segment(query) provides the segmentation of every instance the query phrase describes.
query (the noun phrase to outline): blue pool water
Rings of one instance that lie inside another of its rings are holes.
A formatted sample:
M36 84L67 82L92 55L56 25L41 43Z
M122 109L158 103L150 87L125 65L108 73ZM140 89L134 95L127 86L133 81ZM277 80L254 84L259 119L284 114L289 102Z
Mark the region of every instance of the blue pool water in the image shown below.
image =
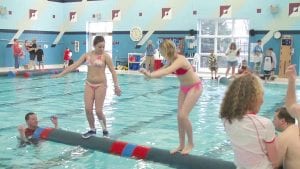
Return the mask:
M72 73L60 79L51 79L48 75L30 78L29 79L0 77L0 117L1 121L0 132L0 168L47 168L58 169L67 168L84 169L88 168L111 169L169 169L170 167L165 165L139 160L130 159L72 146L42 140L38 146L27 146L23 148L18 148L18 142L16 137L18 133L16 128L20 124L24 124L24 115L30 111L37 112L40 126L52 126L50 116L57 115L59 120L59 127L63 129L81 133L86 131L88 127L84 111L83 94L85 73ZM118 75L122 91L122 97L114 96L111 78L108 74L108 91L104 107L110 134L112 138L136 144L166 149L173 149L178 145L177 122L176 118L177 106L178 82L176 78L168 77L161 79L146 81L142 76L132 75ZM233 153L224 131L221 121L218 117L220 104L227 86L219 85L214 81L204 80L204 91L200 99L190 115L193 126L195 147L191 153L195 155L202 155L232 161ZM285 96L286 86L266 84L265 89L265 102L260 113L267 117L272 118L274 109L282 105ZM100 127L98 121L96 126Z

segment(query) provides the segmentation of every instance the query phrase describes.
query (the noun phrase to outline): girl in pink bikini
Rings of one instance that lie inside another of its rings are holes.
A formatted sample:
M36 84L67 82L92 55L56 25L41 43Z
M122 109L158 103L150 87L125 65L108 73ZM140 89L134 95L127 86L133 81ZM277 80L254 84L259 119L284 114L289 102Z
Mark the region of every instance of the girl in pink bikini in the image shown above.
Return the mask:
M170 40L165 40L160 44L159 49L162 55L170 64L163 68L158 70L151 73L145 69L141 69L140 72L144 74L148 78L158 78L172 73L176 74L180 82L180 88L178 98L178 113L177 117L178 121L179 146L173 150L169 152L173 154L177 152L181 152L181 154L187 154L191 151L194 146L193 139L192 126L190 121L188 117L193 108L200 96L202 92L202 83L197 74L193 70L192 66L188 60L184 56L177 53L175 44ZM185 142L185 138L186 134L188 140L186 145Z
M96 114L99 120L102 127L103 132L103 136L108 136L108 132L106 126L106 120L105 116L103 112L103 106L107 88L107 82L105 74L105 69L107 65L111 73L114 84L115 90L115 94L119 96L121 95L121 91L118 82L116 72L115 72L111 57L106 53L104 52L105 42L104 38L101 36L95 36L93 43L95 49L92 51L84 54L73 64L65 69L60 74L52 76L55 78L61 77L66 74L77 68L82 64L86 62L88 66L87 77L86 81L84 97L86 116L89 124L90 130L83 134L82 135L83 138L88 138L96 134L95 121L93 114L93 108L95 104L95 108Z

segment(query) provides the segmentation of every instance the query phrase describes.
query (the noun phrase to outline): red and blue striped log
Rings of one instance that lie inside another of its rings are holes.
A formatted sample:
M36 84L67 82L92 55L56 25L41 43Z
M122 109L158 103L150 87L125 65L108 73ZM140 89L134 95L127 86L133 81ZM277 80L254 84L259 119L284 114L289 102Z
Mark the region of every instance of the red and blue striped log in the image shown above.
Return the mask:
M93 136L87 139L82 138L81 134L69 131L59 129L47 128L39 128L34 132L33 138L38 139L43 139L64 144L76 146L80 146L84 148L95 150L105 153L116 155L129 158L137 159L141 159L158 163L165 164L172 167L185 169L236 169L235 165L231 162L225 161L219 159L215 159L203 156L189 155L182 155L179 153L174 154L170 154L168 150L161 149L147 146L143 146L129 143L121 141L113 140L109 138L101 137L95 137Z

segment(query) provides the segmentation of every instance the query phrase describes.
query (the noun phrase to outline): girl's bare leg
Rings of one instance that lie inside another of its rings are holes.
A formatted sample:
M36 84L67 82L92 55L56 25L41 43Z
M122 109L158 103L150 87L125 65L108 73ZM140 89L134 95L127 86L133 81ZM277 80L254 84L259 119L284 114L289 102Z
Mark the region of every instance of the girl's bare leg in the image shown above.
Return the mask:
M180 114L180 120L182 121L184 129L183 129L187 135L188 141L187 145L185 145L185 146L181 153L184 154L189 154L189 153L193 148L194 147L193 138L192 126L190 121L189 119L189 115L193 108L197 102L202 92L202 88L200 89L198 89L194 87L188 92L181 109Z
M99 120L103 131L107 131L106 120L106 118L103 112L103 107L106 94L106 89L107 89L106 85L102 84L104 85L99 86L95 91L95 104L96 114L98 118L98 120Z
M85 107L86 115L89 125L90 129L95 129L95 122L93 114L94 97L95 97L94 91L91 87L86 84L85 87L85 92L84 97Z
M226 74L225 76L227 77L230 69L230 67L227 67Z
M183 109L182 108L182 105L184 101L185 97L185 94L181 91L180 90L178 97L178 109L177 120L178 126L179 142L179 146L176 148L170 151L171 154L173 154L179 151L183 150L183 149L185 145L185 133L183 129L184 128L183 125L182 121L180 121L179 114L179 110Z
M235 66L233 66L232 69L232 75L234 78L235 74Z

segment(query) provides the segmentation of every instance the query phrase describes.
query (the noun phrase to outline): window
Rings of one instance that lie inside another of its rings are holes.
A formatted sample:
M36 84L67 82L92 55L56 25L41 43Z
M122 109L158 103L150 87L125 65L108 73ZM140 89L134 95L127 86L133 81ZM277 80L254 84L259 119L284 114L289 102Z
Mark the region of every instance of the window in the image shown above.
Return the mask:
M240 61L244 59L248 60L248 53L249 37L248 33L249 27L249 21L244 19L200 19L198 22L198 47L199 45L198 52L200 55L200 67L204 68L208 66L207 59L210 53L213 52L218 56L218 63L220 68L226 68L227 64L225 56L225 53L228 47L231 42L235 42L237 44L237 48L241 48L240 57Z

